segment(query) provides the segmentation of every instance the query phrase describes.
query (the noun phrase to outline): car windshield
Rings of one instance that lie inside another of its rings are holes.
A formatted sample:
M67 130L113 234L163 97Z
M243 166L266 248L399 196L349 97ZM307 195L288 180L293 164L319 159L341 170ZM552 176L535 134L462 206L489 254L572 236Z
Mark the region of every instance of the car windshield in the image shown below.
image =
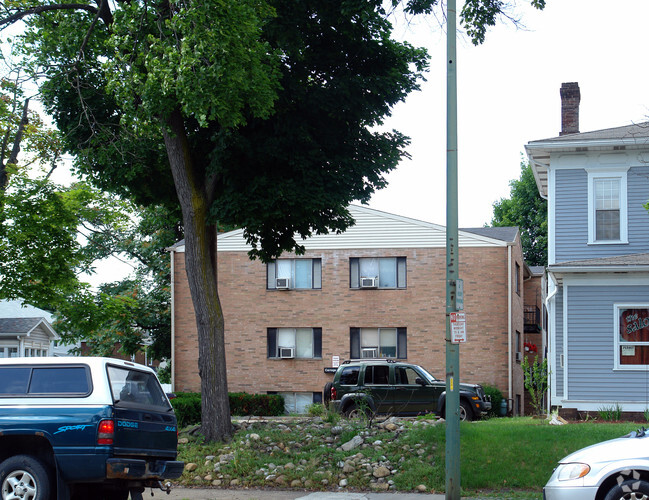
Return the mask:
M419 366L416 366L417 370L422 374L429 383L436 381L436 378L425 369Z

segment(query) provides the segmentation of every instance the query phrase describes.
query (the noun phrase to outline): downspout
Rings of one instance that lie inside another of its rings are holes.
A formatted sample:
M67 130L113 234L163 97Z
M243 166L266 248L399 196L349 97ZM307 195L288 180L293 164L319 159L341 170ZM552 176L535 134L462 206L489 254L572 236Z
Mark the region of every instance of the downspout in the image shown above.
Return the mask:
M546 325L545 337L547 337L547 352L549 357L551 351L551 336L549 331L551 322L550 319L552 315L551 314L550 304L558 292L558 285L552 274L548 271L548 276L552 281L554 286L552 292L545 298L545 303L548 319ZM547 417L550 418L551 410L551 403L552 373L550 360L548 360L548 373L547 377L548 381L547 386L548 387L547 394Z
M512 246L508 244L508 274L507 272L508 280L508 320L508 391L509 397L512 401L512 412L513 410L513 373L512 350L512 345L513 341L512 336L512 303L513 299L512 294Z
M171 381L172 391L175 391L175 315L175 289L174 285L175 281L175 249L170 249L171 264L170 267L171 282L170 286L171 300L171 358L170 362L171 364Z

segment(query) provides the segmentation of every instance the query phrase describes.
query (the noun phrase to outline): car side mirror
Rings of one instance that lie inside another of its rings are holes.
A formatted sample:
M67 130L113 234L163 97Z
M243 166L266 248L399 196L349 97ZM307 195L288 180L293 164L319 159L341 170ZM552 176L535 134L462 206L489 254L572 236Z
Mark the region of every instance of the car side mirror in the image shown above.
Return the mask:
M415 383L419 385L423 386L427 385L425 381L422 378L418 377L415 379Z

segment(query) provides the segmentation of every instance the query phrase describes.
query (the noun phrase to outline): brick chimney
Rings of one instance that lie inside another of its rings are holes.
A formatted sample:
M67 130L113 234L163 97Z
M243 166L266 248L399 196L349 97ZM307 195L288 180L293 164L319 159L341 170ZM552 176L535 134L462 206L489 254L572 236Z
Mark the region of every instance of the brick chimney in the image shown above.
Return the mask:
M577 82L573 82L569 83L563 83L560 90L561 102L561 130L560 135L579 133L579 116L580 90Z

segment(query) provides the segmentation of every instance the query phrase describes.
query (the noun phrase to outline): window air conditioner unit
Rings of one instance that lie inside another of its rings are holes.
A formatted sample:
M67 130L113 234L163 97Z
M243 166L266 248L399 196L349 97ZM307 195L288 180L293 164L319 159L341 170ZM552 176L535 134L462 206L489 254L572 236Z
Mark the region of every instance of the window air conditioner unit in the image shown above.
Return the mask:
M516 352L515 358L517 363L522 361L522 352Z
M276 287L277 289L288 290L290 285L290 278L276 278Z
M279 347L279 356L280 358L289 359L294 358L294 348L292 347Z
M378 349L376 348L362 348L361 353L361 357L364 358L377 358L378 356Z
M360 287L363 288L376 288L377 286L377 279L373 277L361 277L360 280Z

